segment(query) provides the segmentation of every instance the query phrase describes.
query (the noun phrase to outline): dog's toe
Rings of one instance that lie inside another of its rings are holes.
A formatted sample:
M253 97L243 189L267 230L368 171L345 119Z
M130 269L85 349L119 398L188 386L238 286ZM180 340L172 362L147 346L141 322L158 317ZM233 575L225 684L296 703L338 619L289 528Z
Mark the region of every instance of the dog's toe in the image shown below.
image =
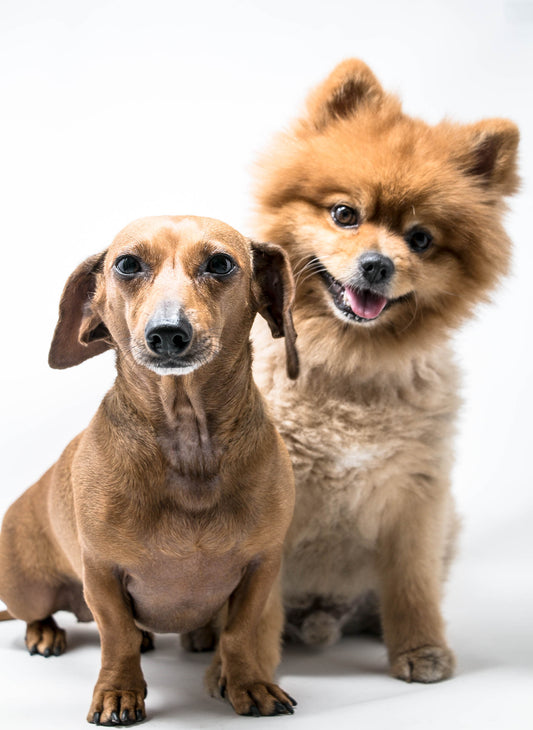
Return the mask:
M294 709L292 704L284 702L276 701L274 704L274 710L273 715L285 714L294 714Z
M255 682L250 684L245 684L231 687L229 682L226 695L237 714L257 717L293 714L296 702L275 684L263 682Z
M92 704L87 717L88 722L96 725L107 726L130 725L142 721L146 718L143 695L145 690L138 691L102 690L100 691L95 691Z

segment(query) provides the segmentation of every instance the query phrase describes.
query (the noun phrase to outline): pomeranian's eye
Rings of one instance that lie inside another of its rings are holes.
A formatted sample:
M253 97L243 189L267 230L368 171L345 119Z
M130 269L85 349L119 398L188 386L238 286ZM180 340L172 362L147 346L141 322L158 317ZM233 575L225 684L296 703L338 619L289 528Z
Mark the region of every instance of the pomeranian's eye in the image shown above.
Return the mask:
M142 271L142 266L140 260L131 255L124 255L119 257L118 257L114 264L115 269L122 277L131 278Z
M224 276L230 273L235 267L235 263L231 257L225 254L216 254L207 261L205 269L206 272L217 276Z
M431 245L433 238L429 232L421 228L415 228L405 235L405 239L411 249L415 252L423 252Z
M346 228L353 228L358 226L359 222L359 213L353 208L344 204L337 204L330 211L332 219L338 226Z

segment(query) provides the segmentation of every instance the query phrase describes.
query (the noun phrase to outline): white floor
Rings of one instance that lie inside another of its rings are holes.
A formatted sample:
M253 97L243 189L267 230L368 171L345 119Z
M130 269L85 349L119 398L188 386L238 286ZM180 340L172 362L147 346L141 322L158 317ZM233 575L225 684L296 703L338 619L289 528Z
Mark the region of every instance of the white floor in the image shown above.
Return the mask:
M256 719L237 717L228 705L207 697L201 681L210 656L184 654L175 636L157 636L157 650L143 657L143 666L149 689L147 704L149 727L153 730L165 728L242 728L252 724L310 730L331 725L337 730L350 727L365 730L405 729L525 730L533 727L533 588L531 582L531 557L524 548L529 543L515 534L511 540L488 547L483 558L458 560L447 591L446 610L450 643L458 655L458 672L454 679L435 685L409 685L387 677L385 652L382 643L368 638L350 638L321 653L301 647L287 647L280 672L280 684L300 702L294 716ZM99 646L95 624L77 624L69 614L59 614L60 624L68 629L69 651L60 658L30 657L23 647L23 625L17 621L0 624L0 686L2 690L1 727L5 730L70 730L87 727L85 718L99 664ZM502 548L516 551L515 561L500 556Z

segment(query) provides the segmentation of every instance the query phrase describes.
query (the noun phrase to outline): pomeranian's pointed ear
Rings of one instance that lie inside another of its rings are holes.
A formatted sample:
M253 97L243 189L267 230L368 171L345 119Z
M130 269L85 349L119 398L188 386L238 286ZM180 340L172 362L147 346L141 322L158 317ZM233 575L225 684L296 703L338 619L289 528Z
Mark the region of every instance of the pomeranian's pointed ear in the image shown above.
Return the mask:
M105 351L112 346L109 332L98 315L92 309L91 302L96 290L97 276L101 270L106 251L90 257L77 267L67 281L60 300L59 317L54 333L49 354L49 364L52 368L61 369L71 367Z
M379 103L384 98L384 91L369 67L363 62L357 59L347 59L339 64L322 84L312 91L308 99L307 104L310 120L317 130L323 129L330 121L351 116L363 104Z
M288 257L281 247L273 244L251 242L254 273L252 289L257 309L267 322L274 338L285 337L286 365L288 377L295 380L299 373L299 360L295 342L297 337L294 327L292 313L295 289L290 263Z
M518 190L519 180L517 169L517 152L519 140L519 131L516 125L508 119L489 119L466 127L467 138L464 149L458 153L461 166L466 174L478 178L487 186L497 188L502 195L510 195Z

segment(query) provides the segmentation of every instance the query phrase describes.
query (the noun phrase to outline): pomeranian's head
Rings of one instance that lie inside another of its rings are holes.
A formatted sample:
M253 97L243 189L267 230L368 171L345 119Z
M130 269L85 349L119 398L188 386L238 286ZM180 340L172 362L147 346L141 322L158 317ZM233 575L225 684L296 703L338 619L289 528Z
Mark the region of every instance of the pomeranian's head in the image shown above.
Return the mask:
M503 199L517 190L516 155L519 135L517 127L506 119L492 119L465 126L445 121L434 127L404 114L397 98L385 92L368 67L359 60L346 60L309 97L306 115L287 133L283 133L261 161L258 192L260 236L286 246L297 279L296 326L311 331L310 320L376 353L434 344L462 321L507 270L511 245L502 227Z

